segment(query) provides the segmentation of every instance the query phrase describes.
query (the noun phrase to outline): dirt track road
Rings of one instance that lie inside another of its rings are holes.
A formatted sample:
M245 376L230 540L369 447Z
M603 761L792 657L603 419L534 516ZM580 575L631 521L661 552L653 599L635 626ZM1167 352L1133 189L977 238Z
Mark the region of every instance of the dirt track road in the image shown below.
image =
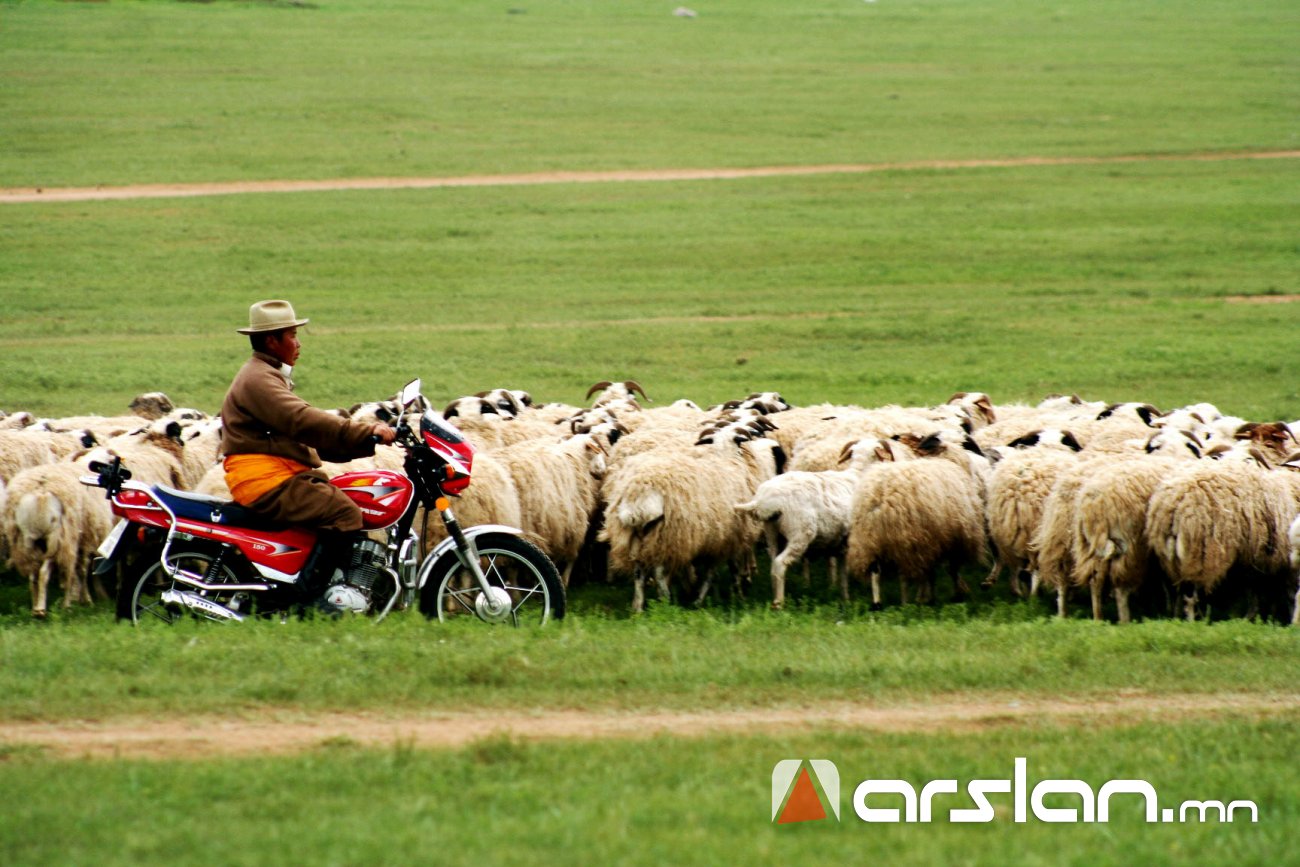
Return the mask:
M332 745L375 747L405 746L424 749L455 749L488 737L508 737L523 740L647 738L659 735L694 737L726 733L770 733L833 728L889 732L969 732L995 727L1037 724L1098 726L1230 715L1256 717L1300 713L1300 695L1255 695L1209 694L1152 696L1129 692L1104 700L1019 699L1014 697L941 697L911 704L830 704L817 707L695 712L634 712L571 710L453 712L441 711L393 716L370 713L309 714L291 711L268 711L252 719L177 717L104 721L18 722L0 723L0 747L33 746L54 758L195 759L252 754L286 754Z
M1157 162L1209 162L1300 158L1300 150L1278 151L1222 152L1176 154L1143 154L1102 157L1023 157L1019 158L738 168L687 168L648 170L537 173L448 177L363 178L312 180L280 180L210 183L50 188L0 188L0 204L185 197L268 193L406 189L587 183L710 180L832 174L856 174L876 172L1030 167L1034 166L1103 165Z

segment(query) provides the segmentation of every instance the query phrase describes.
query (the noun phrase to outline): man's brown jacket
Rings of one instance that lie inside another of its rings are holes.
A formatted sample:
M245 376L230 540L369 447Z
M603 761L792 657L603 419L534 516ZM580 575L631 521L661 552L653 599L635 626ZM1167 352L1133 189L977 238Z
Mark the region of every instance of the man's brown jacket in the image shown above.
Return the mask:
M279 360L267 353L255 352L238 372L227 393L222 409L222 455L263 454L287 458L313 468L321 467L322 458L334 462L341 462L374 454L374 444L369 441L371 426L354 422L313 407L293 393L292 386L281 371Z

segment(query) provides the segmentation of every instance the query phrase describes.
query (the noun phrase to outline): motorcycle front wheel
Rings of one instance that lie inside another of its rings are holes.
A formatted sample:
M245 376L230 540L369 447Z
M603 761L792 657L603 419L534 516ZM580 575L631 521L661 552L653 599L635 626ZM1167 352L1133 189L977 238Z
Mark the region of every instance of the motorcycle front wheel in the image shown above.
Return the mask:
M164 595L171 593L190 593L223 609L246 615L251 603L248 592L197 589L173 580L156 555L145 560L145 568L133 579L123 580L119 587L116 603L118 619L138 624L142 622L157 622L171 624L182 618L193 616L199 619L225 620L229 618L206 612L202 604L185 605ZM168 554L168 565L203 577L206 583L215 585L243 583L238 573L228 562L218 562L220 551L218 545L186 548L174 546Z
M487 593L482 589L473 573L461 563L454 550L447 551L432 564L420 593L420 610L428 617L446 621L468 617L494 624L541 625L552 619L561 619L565 613L565 594L556 568L544 552L526 540L506 533L482 533L473 539L479 554L479 564L491 589Z

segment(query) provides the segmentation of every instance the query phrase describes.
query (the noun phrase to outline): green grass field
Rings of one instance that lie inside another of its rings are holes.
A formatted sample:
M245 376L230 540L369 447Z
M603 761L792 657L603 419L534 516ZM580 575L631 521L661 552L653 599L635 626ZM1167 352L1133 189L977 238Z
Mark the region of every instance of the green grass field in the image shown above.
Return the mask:
M909 170L721 181L573 184L0 205L0 409L44 414L119 413L136 393L163 389L179 404L214 410L247 347L235 333L253 300L287 296L311 321L296 379L305 398L326 407L386 396L417 375L434 401L497 386L529 389L539 400L578 403L595 380L637 378L660 404L685 396L704 404L774 388L795 403L938 404L956 390L987 390L997 402L1035 401L1051 391L1172 406L1204 400L1256 420L1300 418L1294 363L1300 306L1229 301L1296 295L1300 230L1296 158ZM1065 157L1226 155L1300 148L1295 4L879 0L699 2L695 19L673 17L673 4L570 2L58 2L0 0L0 188ZM0 862L13 865L211 863L841 863L1076 864L1286 862L1300 803L1292 762L1298 712L1187 712L1143 721L996 722L985 729L888 733L822 728L679 739L484 741L462 749L367 749L339 739L294 754L178 762L68 759L0 742ZM245 629L136 630L115 626L104 608L28 622L24 585L0 585L0 721L51 723L316 713L460 710L726 711L847 701L887 704L940 697L1098 700L1128 693L1294 699L1297 632L1244 621L1093 626L985 593L968 605L871 613L811 603L774 616L761 600L691 612L662 607L628 620L624 588L583 587L568 620L537 634L433 625L402 616L384 624L256 623ZM924 780L1007 776L1017 755L1041 778L1150 779L1164 799L1251 798L1261 807L1259 824L1145 825L1131 808L1106 825L1011 824L1004 801L993 825L868 826L852 816L851 786L870 776ZM789 757L830 757L845 775L844 822L777 827L768 820L771 767Z

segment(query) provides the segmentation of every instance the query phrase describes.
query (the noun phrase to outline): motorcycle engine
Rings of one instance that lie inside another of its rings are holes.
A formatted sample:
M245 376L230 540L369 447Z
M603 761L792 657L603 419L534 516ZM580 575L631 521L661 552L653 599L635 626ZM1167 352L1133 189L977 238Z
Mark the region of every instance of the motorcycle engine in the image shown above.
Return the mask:
M387 559L386 546L369 539L361 539L354 544L347 567L338 581L329 588L326 598L336 606L359 613L364 613L369 609L375 580Z

